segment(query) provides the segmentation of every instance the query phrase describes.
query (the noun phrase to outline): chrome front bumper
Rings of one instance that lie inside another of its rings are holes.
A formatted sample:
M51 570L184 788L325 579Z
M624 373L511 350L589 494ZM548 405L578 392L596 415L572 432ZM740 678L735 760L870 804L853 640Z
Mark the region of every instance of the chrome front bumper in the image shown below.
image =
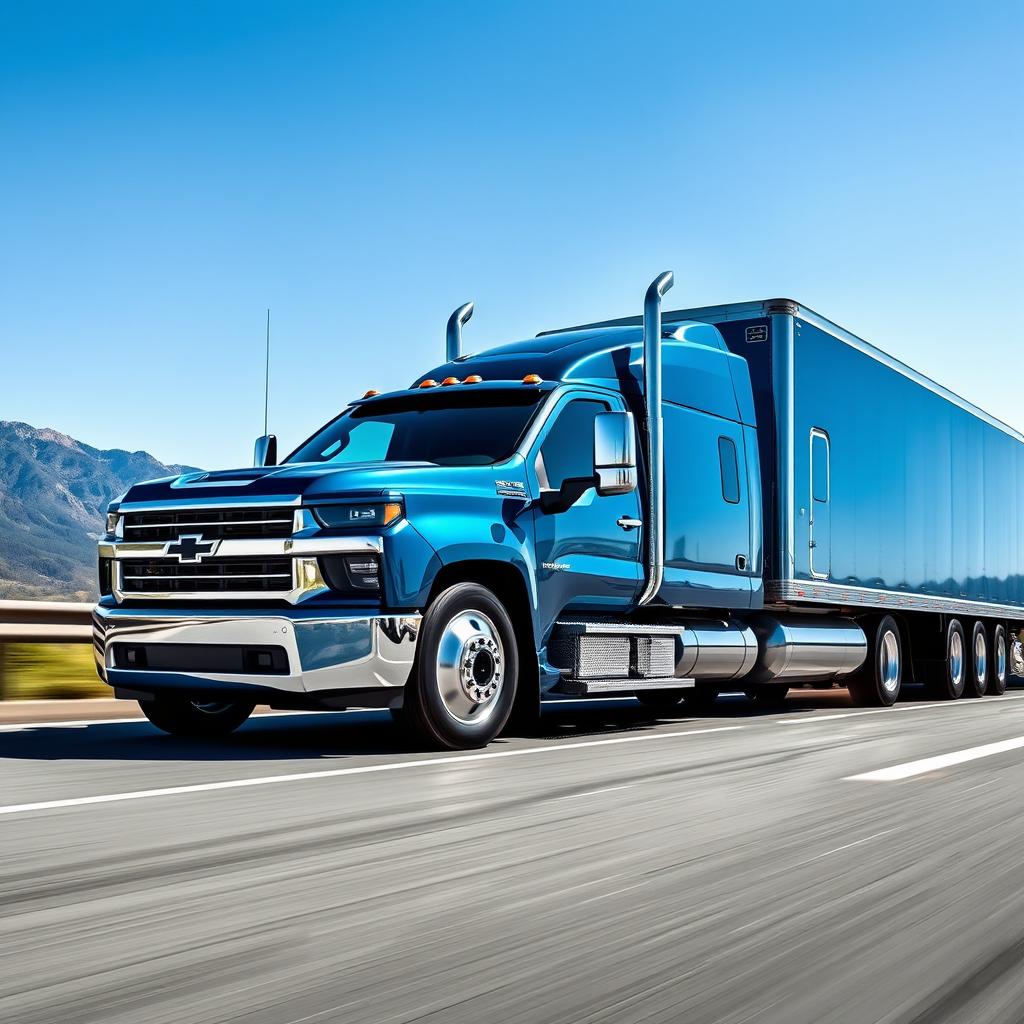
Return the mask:
M403 687L411 673L421 618L418 614L399 616L328 613L293 608L217 611L212 609L184 610L97 606L93 619L93 644L99 675L112 687L143 690L199 688L210 690L250 685L291 694L321 694L329 691L397 689ZM286 674L162 670L119 667L115 664L114 644L135 645L220 645L228 647L281 647L287 654Z

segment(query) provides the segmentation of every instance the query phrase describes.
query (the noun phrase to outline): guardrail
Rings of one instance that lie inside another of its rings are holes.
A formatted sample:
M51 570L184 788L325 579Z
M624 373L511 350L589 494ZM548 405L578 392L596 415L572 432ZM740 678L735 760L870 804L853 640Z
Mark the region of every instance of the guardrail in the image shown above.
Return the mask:
M91 642L91 618L94 605L89 603L49 602L39 601L0 601L0 643L50 643Z
M6 696L7 670L6 643L91 643L91 625L93 604L45 601L20 601L0 600L0 701Z

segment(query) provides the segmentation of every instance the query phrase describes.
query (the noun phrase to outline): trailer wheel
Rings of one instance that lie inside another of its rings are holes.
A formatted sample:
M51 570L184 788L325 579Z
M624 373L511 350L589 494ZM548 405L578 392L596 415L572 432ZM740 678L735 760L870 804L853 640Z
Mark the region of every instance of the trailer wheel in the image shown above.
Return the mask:
M992 641L992 661L989 679L989 693L993 695L1000 695L1005 694L1008 682L1008 651L1005 628L1001 622L994 626Z
M988 648L988 640L984 622L976 621L973 626L971 642L968 651L968 657L969 667L965 674L966 678L964 695L977 698L983 697L987 691L990 671L990 662Z
M963 628L958 619L951 619L947 627L944 662L938 675L933 682L932 687L934 698L941 700L954 700L960 698L964 692L967 674L965 637Z
M848 682L849 691L856 705L885 707L893 705L899 697L903 678L903 649L899 627L893 616L885 615L879 621L873 634L867 629L869 644L868 657L864 665Z
M199 738L213 738L226 736L241 726L251 714L255 705L251 703L216 703L191 700L179 697L157 697L150 700L139 700L139 706L146 718L155 726L162 731L175 736Z
M411 726L434 748L465 749L484 746L496 736L509 718L515 697L518 674L518 655L512 623L503 605L491 591L475 583L458 583L441 592L429 606L423 619L413 675L407 685L405 706Z

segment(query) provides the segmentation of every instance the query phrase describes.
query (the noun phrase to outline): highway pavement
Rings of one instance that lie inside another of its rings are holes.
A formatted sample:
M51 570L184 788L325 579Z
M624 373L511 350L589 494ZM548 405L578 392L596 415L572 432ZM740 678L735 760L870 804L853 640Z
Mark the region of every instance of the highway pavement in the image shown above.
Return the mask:
M1024 1020L1024 691L1004 696L937 705L915 698L880 712L852 709L844 691L796 693L780 712L760 713L742 697L728 697L710 714L658 718L631 701L575 703L547 711L540 735L505 737L483 751L442 755L418 749L380 712L281 715L253 720L228 742L182 742L135 721L0 727L0 1021L7 1024L251 1022L255 1024L581 1022L989 1024Z

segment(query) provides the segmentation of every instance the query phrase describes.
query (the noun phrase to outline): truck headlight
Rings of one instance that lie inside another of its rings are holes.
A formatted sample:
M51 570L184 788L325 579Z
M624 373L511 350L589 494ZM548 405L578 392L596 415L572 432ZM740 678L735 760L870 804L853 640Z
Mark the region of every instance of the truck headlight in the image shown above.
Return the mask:
M106 514L106 533L111 536L116 535L118 523L120 516L118 511L108 511Z
M387 526L399 519L404 514L401 502L368 502L368 503L315 506L312 511L318 522L323 526L329 528L358 528Z

